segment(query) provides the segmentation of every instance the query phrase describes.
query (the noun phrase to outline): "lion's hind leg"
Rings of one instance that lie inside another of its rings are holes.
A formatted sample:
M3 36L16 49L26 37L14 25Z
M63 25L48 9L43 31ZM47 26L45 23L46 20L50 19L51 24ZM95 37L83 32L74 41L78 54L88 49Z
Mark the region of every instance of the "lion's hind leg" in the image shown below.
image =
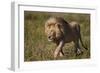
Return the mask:
M76 56L81 55L79 54L83 54L83 52L79 45L79 41L77 40L78 41L74 41L75 45L75 50Z

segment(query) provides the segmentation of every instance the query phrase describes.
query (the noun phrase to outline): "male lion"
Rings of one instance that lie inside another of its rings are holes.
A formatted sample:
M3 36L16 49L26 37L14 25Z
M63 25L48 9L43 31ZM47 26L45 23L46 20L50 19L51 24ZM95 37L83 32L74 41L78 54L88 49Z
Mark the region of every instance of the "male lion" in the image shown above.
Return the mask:
M78 23L77 22L73 22L69 23L62 18L60 17L51 17L46 21L45 26L45 32L47 36L49 42L50 41L51 41L57 44L57 47L54 53L54 57L55 59L58 55L63 56L64 54L62 50L63 47L65 43L68 43L73 41L75 45L75 49L76 55L78 55L82 53L82 51L79 45L79 39L82 45L85 49L88 49L84 47L86 46L84 46L81 38L80 29L80 27Z

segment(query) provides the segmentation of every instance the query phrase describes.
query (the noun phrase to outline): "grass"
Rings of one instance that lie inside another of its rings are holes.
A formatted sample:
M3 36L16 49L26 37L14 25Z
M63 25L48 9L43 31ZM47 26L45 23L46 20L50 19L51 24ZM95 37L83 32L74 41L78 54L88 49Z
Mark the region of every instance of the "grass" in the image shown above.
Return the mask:
M81 27L81 31L82 39L84 44L88 49L89 50L84 50L86 49L82 48L84 52L83 54L79 56L75 56L74 48L73 44L74 45L71 41L71 43L67 43L64 47L63 50L65 54L65 56L63 57L59 57L56 59L60 60L67 59L65 60L70 59L83 59L90 58L90 14L86 14L72 13L55 13L43 12L39 12L25 11L24 14L24 61L39 61L50 60L54 60L53 55L55 48L55 44L51 42L48 41L46 36L44 32L44 25L46 20L51 16L60 16L62 17L69 22L74 21L75 21L79 22Z

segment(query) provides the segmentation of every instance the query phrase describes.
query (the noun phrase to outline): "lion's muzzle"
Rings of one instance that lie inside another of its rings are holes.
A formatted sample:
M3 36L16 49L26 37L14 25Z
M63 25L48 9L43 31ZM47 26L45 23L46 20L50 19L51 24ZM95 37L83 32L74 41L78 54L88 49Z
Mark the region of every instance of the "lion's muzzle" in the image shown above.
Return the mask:
M52 36L48 36L47 39L48 37L48 41L54 41L54 37Z

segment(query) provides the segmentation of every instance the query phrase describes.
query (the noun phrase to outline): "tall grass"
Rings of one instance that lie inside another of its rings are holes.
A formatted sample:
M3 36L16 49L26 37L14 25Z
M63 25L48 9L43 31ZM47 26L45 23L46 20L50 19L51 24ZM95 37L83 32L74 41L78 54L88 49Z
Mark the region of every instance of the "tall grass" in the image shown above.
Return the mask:
M84 52L83 54L79 56L75 56L74 48L73 45L75 45L71 42L72 43L68 43L64 46L63 50L65 54L65 56L63 57L59 57L57 58L61 60L64 59L81 59L90 58L90 15L88 14L71 13L57 13L41 12L25 11L24 14L24 61L37 61L50 60L54 60L53 55L55 48L56 45L53 43L48 41L46 36L44 32L44 25L46 20L51 16L58 16L62 17L69 22L74 21L76 21L80 23L81 29L81 33L83 41L83 42L88 49L87 51L82 48Z

